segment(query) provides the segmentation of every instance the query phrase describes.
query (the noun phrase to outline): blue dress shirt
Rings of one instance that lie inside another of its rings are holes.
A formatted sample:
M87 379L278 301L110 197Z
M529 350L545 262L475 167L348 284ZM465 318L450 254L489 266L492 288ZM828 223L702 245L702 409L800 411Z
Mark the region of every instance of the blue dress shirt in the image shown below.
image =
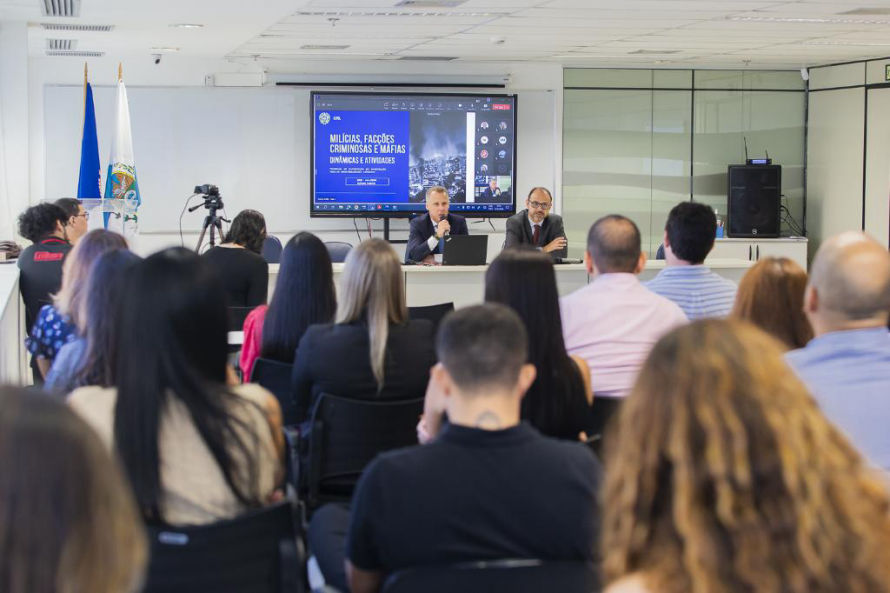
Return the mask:
M786 360L808 387L827 418L837 425L869 460L878 467L890 470L890 332L885 328L864 329L830 332L811 340L806 347L787 353Z

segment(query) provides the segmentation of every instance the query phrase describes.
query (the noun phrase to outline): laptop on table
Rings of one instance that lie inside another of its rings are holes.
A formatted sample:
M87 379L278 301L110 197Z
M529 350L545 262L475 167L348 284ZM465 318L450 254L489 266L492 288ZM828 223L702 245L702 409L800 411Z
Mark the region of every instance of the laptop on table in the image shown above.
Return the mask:
M446 235L444 239L445 240L442 259L442 265L485 265L487 257L487 250L488 234L481 235Z

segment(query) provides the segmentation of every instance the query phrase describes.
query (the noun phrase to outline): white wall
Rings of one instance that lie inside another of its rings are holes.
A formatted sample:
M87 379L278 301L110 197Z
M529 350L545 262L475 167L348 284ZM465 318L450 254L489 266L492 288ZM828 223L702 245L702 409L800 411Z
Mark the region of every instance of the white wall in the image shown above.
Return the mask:
M890 244L890 98L890 89L865 87L885 82L885 67L890 61L877 60L843 65L810 69L810 84L807 153L807 226L810 238L810 256L825 238L846 230L864 230L886 245ZM863 201L863 182L866 187Z
M27 28L25 23L1 22L0 27L0 101L0 239L12 238L16 231L16 217L29 203L29 136L28 51Z
M187 60L168 55L158 67L147 60L124 64L124 76L129 92L137 170L144 202L142 214L145 230L140 237L138 250L145 252L180 241L175 222L187 193L196 183L217 183L226 197L230 215L247 206L274 214L267 221L272 232L284 239L297 230L311 229L327 240L358 241L351 220L309 219L308 214L308 87L232 89L202 88L206 74L257 69L252 63L242 66L224 62ZM518 93L517 168L518 196L537 184L552 187L560 209L562 98L562 68L555 64L372 63L282 62L271 65L268 79L347 84L351 82L423 82L441 80L451 83L464 79L507 81L505 92ZM30 116L31 161L30 166L31 202L68 195L74 190L79 159L83 63L68 59L32 58L30 64L29 98L33 107ZM269 113L254 113L254 126L233 125L206 132L212 121L224 122L240 113L243 119L245 105L261 107L273 104L286 111L272 141L285 150L293 149L274 170L274 178L283 182L265 187L256 185L256 178L269 174L262 166L260 129L271 130ZM108 58L88 61L96 98L100 153L104 168L107 160L112 102L110 90L115 81L117 64ZM193 243L203 216L196 212L184 217L185 244ZM191 128L209 135L205 153L197 154L202 145L197 140L184 151L180 146ZM407 237L407 221L394 221L394 240ZM155 118L154 106L165 113L179 113L179 121L166 122ZM170 138L170 154L160 154L166 128ZM473 224L471 233L491 230L488 224ZM503 231L503 220L494 220L495 234ZM494 251L501 246L497 235L489 241ZM375 234L382 234L382 221L373 222ZM151 211L152 205L163 205L163 211Z

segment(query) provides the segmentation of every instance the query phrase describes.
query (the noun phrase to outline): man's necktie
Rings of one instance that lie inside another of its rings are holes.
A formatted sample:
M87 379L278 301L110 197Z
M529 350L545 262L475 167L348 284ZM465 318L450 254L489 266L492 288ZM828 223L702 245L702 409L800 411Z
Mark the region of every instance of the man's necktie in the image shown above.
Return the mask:
M533 243L536 247L539 243L540 237L540 225L535 224L533 230Z

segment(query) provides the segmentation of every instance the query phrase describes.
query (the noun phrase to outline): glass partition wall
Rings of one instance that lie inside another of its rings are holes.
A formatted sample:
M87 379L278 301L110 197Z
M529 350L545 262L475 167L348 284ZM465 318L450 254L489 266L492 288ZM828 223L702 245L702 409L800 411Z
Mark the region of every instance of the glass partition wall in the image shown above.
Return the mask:
M569 257L582 257L588 228L595 219L609 213L621 213L633 219L641 229L644 249L653 257L662 240L667 213L677 202L692 199L710 204L722 214L726 213L727 165L745 163L745 139L751 158L767 155L782 166L782 201L795 224L803 226L805 189L804 173L806 100L805 85L798 71L726 71L570 69L564 70L563 181L563 211L570 248ZM794 224L782 223L783 234L795 234Z

